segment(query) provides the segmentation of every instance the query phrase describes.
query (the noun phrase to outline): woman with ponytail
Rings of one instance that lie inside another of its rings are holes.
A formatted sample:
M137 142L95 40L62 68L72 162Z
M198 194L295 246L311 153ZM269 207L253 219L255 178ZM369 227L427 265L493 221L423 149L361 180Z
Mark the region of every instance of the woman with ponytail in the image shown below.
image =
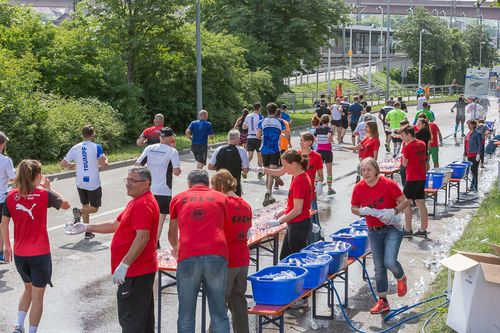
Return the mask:
M4 242L4 251L6 262L11 262L13 257L18 272L23 280L25 289L18 306L18 319L13 333L36 333L43 309L43 300L46 284L52 286L51 282L52 266L47 227L47 208L66 209L70 207L69 203L50 189L50 181L41 175L41 162L34 160L22 160L18 167L17 176L14 182L16 188L9 192L2 210L1 234ZM14 224L14 250L12 251L9 232L9 224L12 217ZM30 308L29 321L29 330L25 330L24 323L27 313Z

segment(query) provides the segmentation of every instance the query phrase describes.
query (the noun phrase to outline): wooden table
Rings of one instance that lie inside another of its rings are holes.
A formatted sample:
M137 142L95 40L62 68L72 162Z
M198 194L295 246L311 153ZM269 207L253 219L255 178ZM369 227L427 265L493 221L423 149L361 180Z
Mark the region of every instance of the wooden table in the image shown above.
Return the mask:
M394 174L396 174L400 172L400 168L398 167L394 168L388 169L382 169L380 170L380 174L381 174L387 177L387 178L394 179Z

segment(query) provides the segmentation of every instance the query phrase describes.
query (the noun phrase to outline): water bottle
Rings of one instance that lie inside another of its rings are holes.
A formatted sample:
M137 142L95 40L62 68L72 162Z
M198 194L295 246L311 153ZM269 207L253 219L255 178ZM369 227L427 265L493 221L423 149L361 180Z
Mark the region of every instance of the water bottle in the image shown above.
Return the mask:
M431 189L433 188L433 175L431 174L429 175L428 184L428 188Z

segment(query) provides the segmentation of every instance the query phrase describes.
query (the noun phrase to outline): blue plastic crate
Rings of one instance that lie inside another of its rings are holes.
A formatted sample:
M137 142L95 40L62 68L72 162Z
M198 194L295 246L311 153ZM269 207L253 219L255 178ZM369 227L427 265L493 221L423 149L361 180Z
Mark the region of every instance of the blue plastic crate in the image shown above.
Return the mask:
M447 176L443 173L433 172L427 172L426 177L426 179L425 188L429 188L429 180L432 179L432 189L441 189L441 188L443 185L445 176Z
M467 169L467 165L459 163L453 163L446 166L447 168L451 168L453 171L451 178L456 179L461 179L465 176Z
M368 228L366 224L366 219L367 218L363 217L361 219L354 222L349 225L352 228L354 228L358 230L368 230Z
M290 303L302 294L304 289L305 278L309 273L306 268L289 266L272 266L263 269L246 278L251 281L252 287L253 297L256 304L273 305L285 305ZM297 276L293 278L277 280L262 278L267 275L279 273L288 270L295 272Z
M321 254L310 252L298 252L290 255L284 259L280 261L278 265L283 266L298 266L303 267L307 269L309 273L305 279L304 288L307 289L312 289L317 287L325 281L327 280L329 271L329 265L333 260L331 256L327 254ZM295 259L299 260L304 258L310 258L318 262L314 264L310 263L297 265L297 262L291 263L290 262L291 259Z
M368 239L367 235L351 236L347 236L347 234L350 234L351 228L343 228L332 234L329 236L335 241L342 241L350 244L351 248L349 252L349 257L357 258L365 254L369 250L369 246Z
M351 245L347 243L345 245L345 250L341 251L325 251L325 246L334 243L330 241L319 241L304 248L301 252L310 252L330 255L332 258L329 268L328 274L333 274L338 272L345 267L348 258L348 254L351 248Z

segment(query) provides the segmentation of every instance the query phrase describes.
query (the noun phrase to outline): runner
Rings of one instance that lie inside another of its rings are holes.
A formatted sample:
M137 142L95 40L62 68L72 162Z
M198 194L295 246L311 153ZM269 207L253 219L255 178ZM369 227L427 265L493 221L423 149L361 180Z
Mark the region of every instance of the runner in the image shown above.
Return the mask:
M406 103L404 103L403 99L404 98L400 96L400 97L397 98L397 102L400 103L400 109L406 113L408 113L408 111Z
M281 107L281 117L284 121L288 122L288 123L291 128L292 124L292 119L288 112L288 108L286 104L282 104Z
M408 125L401 133L405 146L403 152L402 164L406 169L406 182L404 186L403 192L406 198L414 201L419 210L421 222L419 230L413 233L412 228L412 218L413 212L409 206L405 211L405 237L418 236L427 238L428 214L425 204L425 191L426 169L426 148L425 143L415 138L414 128Z
M49 179L42 176L42 166L40 162L35 160L22 160L18 167L18 174L14 183L15 189L9 192L2 209L1 233L4 244L4 256L7 263L14 259L17 270L24 283L24 291L18 304L17 322L13 333L25 333L25 317L30 309L29 320L29 333L36 333L42 314L45 289L48 284L51 288L52 264L47 227L47 211L50 207L67 210L70 206L67 201L51 190ZM12 251L9 228L11 217L14 224L14 251Z
M287 149L291 149L292 148L291 141L291 134L289 122L282 118L282 112L279 108L276 112L276 117L284 122L285 126L285 130L281 132L279 146L280 144L280 155L286 151ZM275 190L279 190L280 182L281 184L280 180L274 182L274 188Z
M399 102L395 102L393 110L389 111L385 118L386 124L388 124L391 131L391 136L393 144L393 158L395 158L400 152L402 141L401 136L396 132L400 126L400 122L407 119L407 114L401 109L401 105Z
M233 128L238 130L240 134L240 139L238 143L238 145L243 147L246 149L247 145L248 127L247 129L243 129L243 125L245 121L245 120L249 113L248 109L244 108L242 111L242 116L239 117L236 121L233 127Z
M262 168L262 159L261 150L262 140L256 136L258 123L263 119L261 112L261 103L257 102L253 104L253 113L249 114L245 119L242 128L248 130L248 135L247 148L249 164L252 161L254 152L255 150L257 153L257 163L259 168ZM265 176L263 172L258 172L258 178L261 179ZM244 173L242 178L246 178L246 174Z
M389 223L400 220L399 213L403 212L409 204L396 182L386 177L381 177L379 166L373 158L366 158L361 162L360 167L363 180L356 184L352 192L351 207L352 213L359 216L366 216L366 221L368 228L368 236L371 248L374 267L377 292L379 299L375 305L370 309L370 313L375 314L386 312L391 309L387 300L388 286L387 270L391 271L397 281L397 295L402 298L407 292L407 280L403 269L397 258L403 235L401 231Z
M474 192L478 192L478 169L480 158L481 145L482 137L480 133L476 130L477 122L474 120L469 120L467 123L470 132L466 136L464 142L464 158L467 158L468 161L472 163L470 170L472 174L472 178L471 185L469 190Z
M431 91L430 88L430 83L427 83L425 87L424 86L424 91L425 97L428 101L430 98Z
M355 96L354 99L354 103L350 105L349 109L350 123L351 135L352 143L353 147L356 143L356 138L354 132L361 117L363 109L363 107L359 102L359 96Z
M390 111L394 109L393 103L391 100L387 100L386 103L385 107L382 108L379 112L379 119L381 120L384 127L384 131L386 136L386 140L385 147L387 152L390 152L390 144L392 131L390 130L389 126L385 120L387 115Z
M156 144L160 142L160 132L164 125L164 116L159 113L154 116L154 126L149 127L144 130L136 141L136 145L140 146Z
M212 189L224 193L227 197L227 204L228 216L223 227L228 249L228 259L227 284L225 296L226 304L232 315L232 325L234 333L249 333L249 327L246 293L247 289L247 278L250 259L250 252L247 243L247 238L248 232L252 225L252 210L249 204L235 193L236 187L236 181L227 170L222 169L212 176L211 181Z
M464 127L465 119L465 112L467 104L467 102L463 95L460 95L457 101L451 109L451 113L452 111L453 113L455 108L457 111L455 121L455 125L454 136L456 139L457 135L457 131L460 123L462 135L462 137L465 137Z
M247 173L249 169L248 157L244 148L237 145L240 133L234 129L228 132L228 144L217 148L212 156L208 166L208 170L219 170L224 169L228 170L237 182L235 192L237 196L242 196L241 179L242 172Z
M263 167L274 169L278 168L280 156L279 141L282 131L286 129L284 122L280 119L276 118L277 105L274 103L268 103L267 108L268 116L260 121L257 126L257 138L262 138L262 146L261 150L263 163ZM273 183L275 179L281 187L283 185L283 181L279 178L273 179L275 178L268 175L266 181L266 192L263 204L264 207L277 201L272 196Z
M431 134L430 151L430 155L432 159L434 168L439 168L439 146L443 146L443 138L440 129L436 123L434 122L430 122L429 125Z
M466 107L466 111L470 114L470 120L476 120L482 119L484 120L486 116L486 113L483 107L479 104L479 100L478 98L474 98L472 103L471 103Z
M96 213L101 205L102 195L101 181L99 175L99 168L104 169L108 167L108 160L101 145L93 142L94 136L94 128L90 125L85 125L82 129L82 133L83 141L72 147L60 163L63 168L72 169L76 167L76 185L82 207L81 209L73 208L74 223L80 222L80 216L83 220L83 223L89 224L90 220L90 214ZM84 238L88 239L95 238L94 234L90 232L86 232Z
M313 135L313 139L315 138L315 134L318 127L319 129L320 119L315 115L314 114L311 120L311 129L310 127L307 131ZM311 147L313 150L317 150L317 143L315 139Z
M8 156L4 155L6 148L7 143L9 139L4 132L0 131L0 213L1 211L8 191L9 181L13 180L16 175L16 171L13 165L12 161ZM5 260L3 252L3 242L0 236L0 263L3 263Z
M359 136L359 142L360 142L365 138L366 134L366 123L370 121L375 121L375 118L370 114L368 113L363 116L363 121L359 122L354 132L355 136Z
M342 114L341 121L341 129L342 133L341 135L341 139L339 143L343 143L343 139L349 126L350 119L349 112L350 105L348 96L344 96L341 102L341 110Z
M430 105L428 102L424 102L423 105L422 109L417 112L414 119L413 124L414 125L416 125L416 123L419 117L419 115L423 114L425 115L427 120L431 121L435 121L435 117L432 111L430 111Z
M417 96L417 110L419 110L423 109L423 104L428 101L427 100L423 93L422 93Z
M177 150L171 147L171 143L174 136L172 129L168 127L163 127L160 133L160 143L147 146L136 162L136 166L147 166L151 173L152 177L151 191L158 204L160 212L157 244L157 248L160 249L160 238L162 230L166 217L169 213L169 208L172 197L172 183L173 185L172 174L178 177L181 173L179 155Z
M327 195L332 195L336 193L332 188L332 180L333 182L332 170L333 156L331 143L333 142L332 130L330 126L330 115L323 115L321 118L321 123L315 134L318 145L317 152L321 155L323 163L327 164L326 165L327 173L327 178L328 190Z
M203 169L206 164L207 155L208 151L208 138L213 139L214 135L212 124L208 120L208 112L205 110L200 110L198 117L199 119L191 122L189 126L185 132L186 137L191 141L191 150L197 163L197 169Z
M337 98L336 103L331 106L331 111L332 119L331 123L332 127L332 135L334 135L336 129L337 135L338 144L340 144L342 140L343 127L342 126L342 115L341 98Z
M330 111L327 105L327 103L325 99L321 99L320 102L319 108L316 109L316 117L317 115L320 119L322 115L326 114L330 114Z

